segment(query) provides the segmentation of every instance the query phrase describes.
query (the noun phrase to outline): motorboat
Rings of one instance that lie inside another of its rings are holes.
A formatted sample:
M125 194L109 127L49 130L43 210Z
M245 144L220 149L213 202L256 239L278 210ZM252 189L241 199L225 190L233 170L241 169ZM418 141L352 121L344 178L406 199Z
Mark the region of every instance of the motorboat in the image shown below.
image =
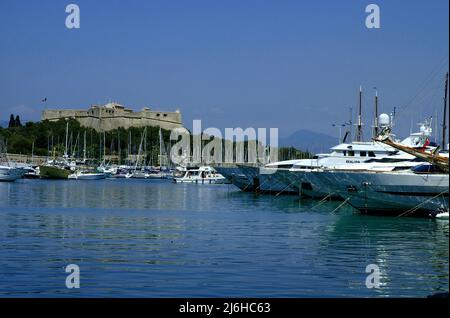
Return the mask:
M17 168L8 166L0 165L0 181L6 181L10 182L22 178L26 171L25 170L21 168Z
M187 167L179 168L175 174L173 180L176 183L188 183L211 184L222 184L227 183L227 179L219 173L213 168L209 166L200 166L196 167Z

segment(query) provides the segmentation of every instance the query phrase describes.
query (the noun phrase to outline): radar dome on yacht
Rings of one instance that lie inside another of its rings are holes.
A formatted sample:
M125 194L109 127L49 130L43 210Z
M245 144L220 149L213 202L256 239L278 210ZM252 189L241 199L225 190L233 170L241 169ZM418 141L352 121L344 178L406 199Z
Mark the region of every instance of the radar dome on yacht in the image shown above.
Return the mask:
M390 118L388 114L383 113L379 115L379 117L378 121L380 126L389 126L390 122Z

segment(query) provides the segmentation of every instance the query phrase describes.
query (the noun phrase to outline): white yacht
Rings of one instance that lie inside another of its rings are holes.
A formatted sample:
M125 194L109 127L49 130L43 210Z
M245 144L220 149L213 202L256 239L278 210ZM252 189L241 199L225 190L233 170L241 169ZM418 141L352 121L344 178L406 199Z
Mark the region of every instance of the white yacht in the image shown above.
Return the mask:
M364 213L379 213L397 215L416 215L426 213L427 216L433 211L444 209L448 210L449 202L449 175L435 170L433 166L425 162L424 164L405 171L378 172L380 171L344 171L334 170L314 171L310 173L324 184L327 184L330 189L355 208Z
M186 167L178 168L174 176L173 181L177 183L189 183L212 184L222 184L227 182L226 178L219 173L213 168L209 166L201 166L197 167Z
M14 181L21 178L24 174L25 170L21 168L16 168L8 166L2 165L0 165L0 181Z
M272 176L278 180L284 180L285 184L293 187L297 187L300 194L315 198L322 198L328 196L332 198L340 197L334 193L328 187L309 172L326 169L331 170L375 171L393 171L406 170L419 165L424 161L412 155L398 150L390 146L382 144L378 142L353 142L351 143L344 143L330 149L333 151L329 154L320 154L315 156L311 159L299 160L289 169L278 169ZM422 148L426 143L427 139L431 136L432 130L429 123L425 122L425 124L421 124L420 132L414 133L399 143L409 147ZM389 121L386 122L388 115L382 114L379 120L383 127L388 125Z
M290 160L270 163L262 167L239 165L234 168L217 167L218 171L224 175L229 181L244 191L256 191L274 193L293 193L318 198L329 196L336 198L340 197L333 194L322 184L313 177L309 178L309 172L321 169L353 169L362 171L367 170L381 170L385 171L407 169L421 164L423 161L411 155L375 141L369 142L353 142L340 144L332 148L330 153L319 154L310 159ZM420 132L413 133L401 142L402 145L415 148L421 148L432 134L431 123L426 122L420 126ZM381 128L390 126L390 117L386 114L381 114L378 120Z

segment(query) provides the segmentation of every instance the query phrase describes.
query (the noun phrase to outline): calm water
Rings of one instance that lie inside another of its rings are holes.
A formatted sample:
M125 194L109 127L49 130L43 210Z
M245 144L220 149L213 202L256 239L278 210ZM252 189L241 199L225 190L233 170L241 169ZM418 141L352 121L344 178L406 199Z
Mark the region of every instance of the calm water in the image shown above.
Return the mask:
M335 214L329 213L340 203L328 203L314 209L315 201L300 201L294 196L258 196L240 192L227 185L183 185L162 181L131 180L63 181L21 180L14 183L0 183L0 296L45 297L53 296L148 297L218 296L257 297L351 297L423 296L448 290L449 227L447 222L426 219L375 217L362 216L345 207ZM81 289L66 289L64 267L72 263L79 265L81 273ZM367 264L377 264L381 272L381 289L368 289L365 285Z

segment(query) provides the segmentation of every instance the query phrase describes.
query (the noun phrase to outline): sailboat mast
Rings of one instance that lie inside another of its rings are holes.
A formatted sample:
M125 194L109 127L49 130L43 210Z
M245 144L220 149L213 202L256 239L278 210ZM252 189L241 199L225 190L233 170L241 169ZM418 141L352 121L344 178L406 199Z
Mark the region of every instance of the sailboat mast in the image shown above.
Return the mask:
M86 162L86 130L84 130L84 139L83 154L83 162Z
M121 162L121 154L120 139L120 133L119 128L117 132L118 142L118 162L119 166Z
M378 128L379 130L378 121L378 92L376 88L375 89L375 114L374 131L374 136L375 138L378 134Z
M33 138L32 146L31 157L32 165L34 162L34 152L35 140Z
M161 127L159 127L159 166L162 167L162 148L163 144L162 135Z
M357 132L356 141L360 142L361 140L362 142L362 88L360 85L359 96L359 104L358 117L357 128Z
M443 119L443 123L442 128L443 128L442 133L442 143L441 148L444 149L445 149L446 143L446 127L447 107L447 101L448 89L448 85L449 73L448 72L446 73L445 84L444 105Z
M106 152L106 132L103 132L103 160L105 160Z
M66 129L65 144L65 151L64 156L67 157L68 153L68 127L69 123L67 121L66 125Z

